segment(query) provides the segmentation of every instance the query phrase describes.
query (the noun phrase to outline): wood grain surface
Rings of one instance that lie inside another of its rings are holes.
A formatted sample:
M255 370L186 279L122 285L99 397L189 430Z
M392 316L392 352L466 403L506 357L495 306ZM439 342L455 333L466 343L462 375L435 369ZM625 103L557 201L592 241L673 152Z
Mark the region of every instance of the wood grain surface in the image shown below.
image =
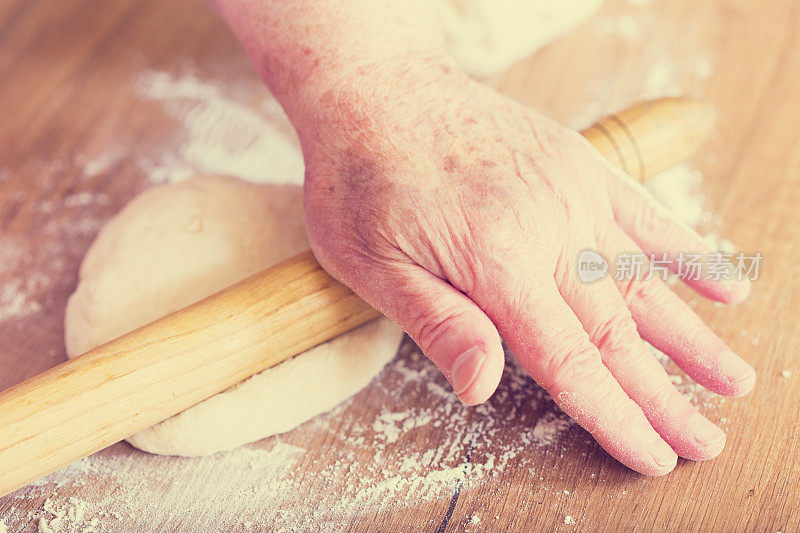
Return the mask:
M445 385L410 342L372 385L343 406L293 431L238 451L202 459L151 457L120 442L77 467L0 499L0 522L11 531L34 531L71 507L59 530L135 530L232 531L323 528L394 531L606 530L734 530L791 531L800 529L800 446L798 442L800 358L800 284L795 277L800 261L800 132L800 37L800 2L727 0L626 2L611 0L582 27L491 81L504 92L577 129L646 97L677 93L708 98L720 112L717 133L691 165L703 173L702 189L713 228L748 252L760 251L766 259L750 300L734 308L718 307L676 287L698 313L760 373L755 392L740 400L725 400L685 387L707 415L728 431L728 446L718 459L704 463L680 461L674 473L660 479L643 478L617 464L574 425L545 439L530 435L553 411L542 391L510 369L497 396L481 409L465 409L442 394ZM228 30L199 3L190 0L97 2L74 0L59 2L6 0L0 4L0 388L7 388L64 360L62 319L67 296L76 287L79 262L101 225L138 192L153 184L152 168L186 141L186 132L162 102L144 98L136 88L143 72L194 73L246 105L257 106L266 95ZM453 467L437 479L403 459L425 457L428 450L448 456L433 463ZM403 413L398 435L385 431L389 413ZM270 468L259 468L258 457L268 457Z

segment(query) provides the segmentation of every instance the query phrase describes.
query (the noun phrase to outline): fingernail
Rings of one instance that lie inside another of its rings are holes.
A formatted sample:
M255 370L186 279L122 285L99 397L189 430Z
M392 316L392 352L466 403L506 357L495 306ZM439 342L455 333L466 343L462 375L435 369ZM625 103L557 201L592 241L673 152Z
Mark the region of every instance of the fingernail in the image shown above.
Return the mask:
M749 380L755 376L755 371L753 367L733 352L729 351L724 353L720 356L719 363L720 370L725 374L732 383L737 384Z
M485 353L480 347L475 346L460 355L456 360L451 369L450 376L450 380L456 394L459 395L466 391L474 382L485 360Z
M651 444L650 451L656 463L662 466L675 466L677 462L677 454L659 437Z
M717 444L726 438L722 430L712 423L699 413L695 413L688 421L688 428L691 432L698 443L704 446L709 446Z

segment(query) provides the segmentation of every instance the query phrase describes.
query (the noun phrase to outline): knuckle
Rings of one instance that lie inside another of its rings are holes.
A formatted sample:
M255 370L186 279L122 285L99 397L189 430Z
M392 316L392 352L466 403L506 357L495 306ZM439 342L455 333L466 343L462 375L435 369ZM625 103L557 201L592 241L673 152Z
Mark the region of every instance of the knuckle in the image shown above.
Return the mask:
M544 277L546 275L534 270L532 275L527 276L528 279L520 279L519 271L505 271L502 267L490 270L490 274L486 279L482 280L474 299L479 305L487 307L500 321L508 325L506 334L508 343L514 341L523 343L528 342L529 331L546 331L553 328L552 313L547 310L543 310L541 303L549 297L546 293L547 289L529 280L536 276Z
M682 313L674 313L670 318L670 327L672 335L682 343L684 343L688 346L697 347L707 345L709 338L713 338L717 336L694 311L689 311Z
M626 397L621 405L614 411L615 415L616 423L620 429L625 429L635 427L641 425L644 415L638 405Z
M632 227L636 228L639 234L647 237L648 239L657 237L660 242L674 242L679 240L684 231L683 227L673 219L669 213L651 197L639 194L633 208Z
M460 332L461 326L464 322L464 312L453 309L449 310L444 310L435 317L431 317L430 314L425 313L412 318L411 335L416 339L424 353L428 354L436 348L442 341L456 337Z
M639 197L632 208L632 222L634 227L648 234L661 229L661 219L653 205L651 205L649 198Z
M440 256L438 261L444 277L455 289L469 297L474 297L477 293L478 288L482 286L482 281L489 275L483 261L468 250L463 252L460 256L454 256L455 254Z
M554 385L579 382L584 383L588 381L601 379L600 372L603 366L596 348L587 340L573 347L550 355L545 368L548 381Z
M640 279L635 276L629 279L625 279L620 282L619 289L622 296L627 306L631 305L635 302L646 302L650 304L655 303L658 296L659 288L657 283L658 279Z
M631 344L638 339L638 335L635 324L628 309L624 308L619 310L614 310L604 319L597 324L590 332L590 337L602 354L623 354L627 352L631 352Z
M675 395L681 394L672 385L659 385L661 386L649 387L642 393L642 397L640 404L644 406L655 407L659 408L661 412L665 406L673 405L677 404Z

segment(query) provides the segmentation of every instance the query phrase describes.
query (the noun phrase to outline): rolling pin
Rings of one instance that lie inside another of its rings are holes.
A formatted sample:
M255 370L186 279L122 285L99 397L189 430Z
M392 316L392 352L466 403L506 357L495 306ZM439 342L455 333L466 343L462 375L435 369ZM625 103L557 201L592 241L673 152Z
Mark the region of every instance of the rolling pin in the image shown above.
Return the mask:
M0 497L39 478L170 417L259 372L375 318L380 314L323 271L308 250L214 295L94 349L0 393ZM581 133L610 161L641 180L691 155L712 129L714 110L704 102L678 98L666 98L643 103L606 118Z

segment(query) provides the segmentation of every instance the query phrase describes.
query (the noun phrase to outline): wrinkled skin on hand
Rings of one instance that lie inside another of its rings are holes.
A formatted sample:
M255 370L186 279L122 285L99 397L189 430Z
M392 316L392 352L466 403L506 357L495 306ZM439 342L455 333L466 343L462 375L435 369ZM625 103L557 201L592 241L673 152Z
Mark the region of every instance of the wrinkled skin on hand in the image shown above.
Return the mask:
M608 276L592 284L581 283L576 270L578 254L585 249L597 250L611 262L621 252L710 252L694 231L670 219L637 184L605 163L580 135L468 78L446 60L404 69L385 83L325 95L318 108L329 110L298 126L306 159L305 208L313 251L324 268L384 314L397 321L445 375L464 404L478 404L489 398L498 385L504 364L501 337L532 377L612 455L638 472L657 476L673 469L679 456L701 461L719 455L725 443L724 432L707 420L679 393L641 339L651 342L708 389L734 397L750 391L756 379L752 367L738 357L659 279L618 281ZM746 281L689 281L696 291L719 302L735 303L748 295Z

